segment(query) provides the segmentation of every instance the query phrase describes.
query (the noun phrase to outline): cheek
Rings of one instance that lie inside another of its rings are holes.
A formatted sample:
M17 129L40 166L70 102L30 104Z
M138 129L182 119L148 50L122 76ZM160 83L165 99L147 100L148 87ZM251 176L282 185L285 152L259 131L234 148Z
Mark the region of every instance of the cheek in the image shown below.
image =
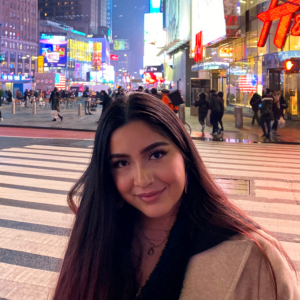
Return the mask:
M122 172L118 173L117 171L114 175L114 178L116 186L120 194L123 196L127 193L131 191L133 184L133 182L130 177L129 174L122 174Z
M185 185L185 167L183 159L181 155L176 155L166 166L162 167L159 173L157 173L160 180L166 183L179 190L183 189Z

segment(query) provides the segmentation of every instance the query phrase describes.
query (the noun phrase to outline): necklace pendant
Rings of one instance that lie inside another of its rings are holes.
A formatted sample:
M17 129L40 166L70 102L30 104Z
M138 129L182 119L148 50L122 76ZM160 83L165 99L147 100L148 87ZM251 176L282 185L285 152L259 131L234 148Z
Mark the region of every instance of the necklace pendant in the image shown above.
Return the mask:
M148 255L151 256L153 255L155 251L154 252L154 247L152 244L151 247L148 251Z

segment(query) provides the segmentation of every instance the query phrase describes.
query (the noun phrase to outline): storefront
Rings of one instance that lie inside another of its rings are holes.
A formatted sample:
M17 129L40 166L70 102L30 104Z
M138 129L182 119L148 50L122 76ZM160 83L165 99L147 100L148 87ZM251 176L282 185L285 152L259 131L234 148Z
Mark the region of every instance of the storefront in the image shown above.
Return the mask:
M239 11L239 1L235 0L231 1L215 0L204 6L198 0L192 0L191 19L191 51L190 56L194 59L195 63L192 67L192 71L196 72L191 86L197 86L196 77L200 80L198 86L205 82L205 87L209 81L209 90L213 89L224 94L224 99L228 98L228 86L229 80L230 64L233 60L234 52L233 43L240 38ZM192 89L192 97L191 102L194 103L198 95L195 91L199 89ZM192 105L191 114L197 116L197 110ZM207 24L211 23L211 20L214 20L214 26L208 27ZM227 101L225 101L225 108L227 105Z
M0 87L3 91L10 90L12 93L13 97L15 97L17 90L20 90L23 94L26 89L31 90L33 87L32 80L30 77L26 77L21 75L13 75L1 74L0 81Z
M285 12L290 4L286 3L278 5L281 9L278 15L272 14L272 19L268 19L270 15L270 1L265 2L259 0L245 3L241 2L241 38L232 42L233 52L233 60L230 64L229 69L228 92L227 102L230 110L235 106L244 106L244 114L252 114L250 103L252 95L256 92L261 95L269 88L274 91L282 91L289 107L286 113L293 118L297 118L300 114L300 91L299 82L300 78L299 73L290 74L285 71L285 61L292 58L300 58L300 32L297 32L297 28L295 19L300 12L298 6L292 5L295 14L286 28L283 32L279 20L286 15L291 14ZM271 21L268 26L265 21ZM282 32L281 36L276 32Z

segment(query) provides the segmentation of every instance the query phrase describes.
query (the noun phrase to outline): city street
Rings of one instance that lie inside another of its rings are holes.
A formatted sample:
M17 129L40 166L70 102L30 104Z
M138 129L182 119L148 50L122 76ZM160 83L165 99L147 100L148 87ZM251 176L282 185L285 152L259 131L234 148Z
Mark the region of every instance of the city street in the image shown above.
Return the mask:
M93 145L93 134L82 136L82 132L75 132L70 136L70 132L49 130L25 130L0 128L0 186L1 190L0 201L0 299L17 300L47 300L55 284L74 218L67 206L66 195L73 184L79 178L89 162ZM195 141L198 150L210 172L231 200L244 210L267 230L278 238L294 262L300 276L300 164L296 159L300 151L300 146L296 145L227 143L206 141Z

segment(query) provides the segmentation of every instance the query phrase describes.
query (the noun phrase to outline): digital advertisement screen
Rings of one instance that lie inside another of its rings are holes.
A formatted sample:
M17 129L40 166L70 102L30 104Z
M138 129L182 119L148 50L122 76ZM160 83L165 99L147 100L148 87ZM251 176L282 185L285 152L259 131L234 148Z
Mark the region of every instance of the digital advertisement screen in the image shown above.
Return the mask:
M42 32L40 39L40 53L44 58L44 66L46 67L65 68L67 65L67 37L63 35L54 35L43 33Z
M129 50L129 40L121 39L115 39L114 42L114 50L120 51L124 51Z
M166 37L165 33L163 29L163 13L155 13L153 14L145 14L144 17L144 67L149 66L155 66L160 65L160 59L156 56L160 51L159 47L164 47L166 41Z
M223 0L205 0L207 1L199 0L192 0L192 46L191 44L192 49L195 49L196 41L196 36L201 30L203 33L203 44L204 46L213 41L217 40L222 37L226 36L226 26ZM206 26L213 21L215 26Z

